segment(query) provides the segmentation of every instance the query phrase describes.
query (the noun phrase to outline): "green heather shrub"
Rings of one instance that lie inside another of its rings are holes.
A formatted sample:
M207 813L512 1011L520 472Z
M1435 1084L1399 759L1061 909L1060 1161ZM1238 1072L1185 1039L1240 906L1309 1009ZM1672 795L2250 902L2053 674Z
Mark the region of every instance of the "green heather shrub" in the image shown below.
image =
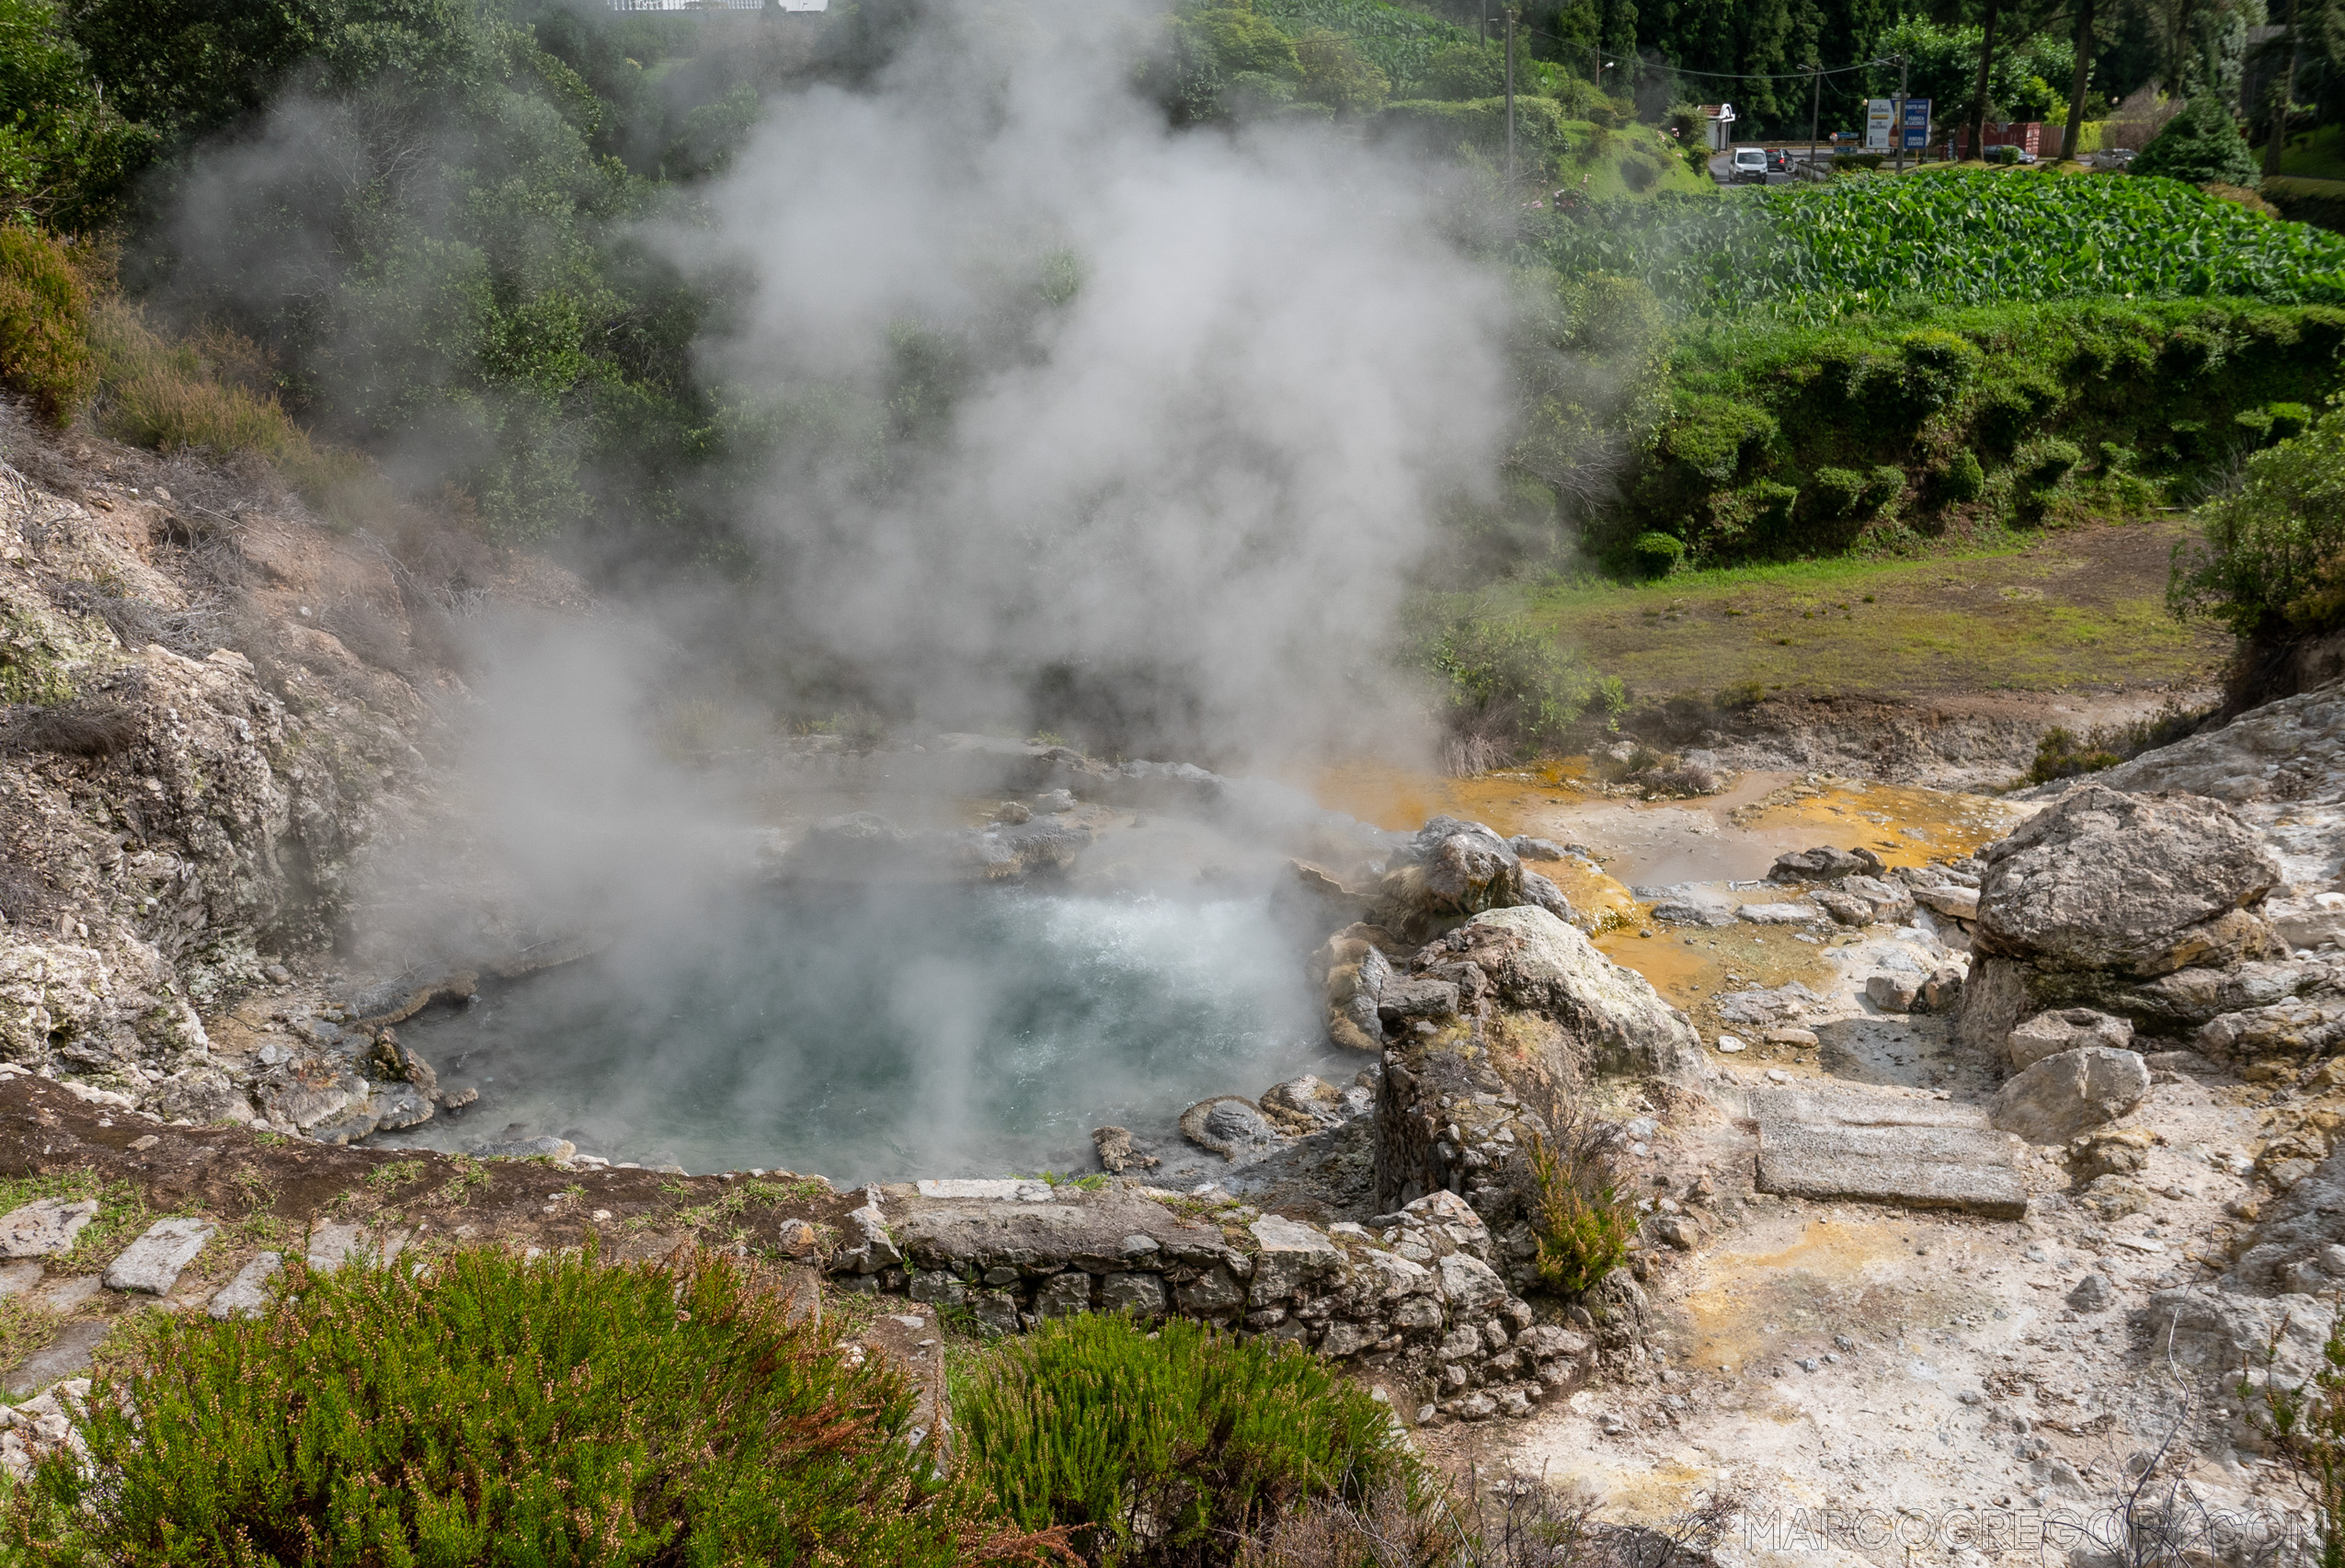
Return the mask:
M1365 114L1378 109L1390 95L1391 84L1387 74L1363 56L1349 37L1328 29L1314 29L1295 39L1294 51L1302 69L1297 97L1344 114Z
M1876 465L1869 474L1865 500L1869 509L1878 511L1888 509L1905 490L1908 479L1904 469L1893 464Z
M1614 1168L1609 1142L1596 1124L1561 1117L1552 1139L1534 1134L1526 1149L1523 1170L1526 1200L1538 1246L1535 1263L1542 1282L1550 1289L1571 1296L1590 1289L1623 1262L1639 1226L1632 1201Z
M1276 25L1249 10L1217 6L1195 14L1191 24L1204 36L1222 71L1234 74L1247 73L1272 75L1290 82L1299 79L1303 71L1293 41Z
M2080 735L2060 727L2050 727L2042 738L2024 784L2038 784L2104 770L2152 750L2173 743L2191 734L2206 715L2170 704L2156 715L2125 724L2095 727Z
M1204 1564L1230 1561L1240 1537L1273 1528L1287 1514L1331 1498L1356 1504L1415 1480L1415 1466L1388 1409L1305 1349L1260 1339L1241 1341L1209 1326L1175 1319L1152 1331L1122 1316L1084 1315L1047 1323L1030 1334L1004 1340L952 1366L950 1384L960 1469L1021 1529L1038 1532L1058 1526L1093 1564Z
M1720 484L1733 479L1748 450L1777 435L1777 420L1764 409L1737 399L1697 395L1681 399L1671 421L1662 429L1657 454L1668 462L1682 464L1705 479Z
M1908 397L1924 410L1933 410L1951 402L1970 385L1984 358L1979 349L1960 335L1940 329L1927 328L1905 335L1899 345L1905 363L1905 385Z
M2254 454L2248 462L2237 486L2203 509L2202 543L2189 557L2179 558L2168 591L2169 606L2179 612L2208 615L2244 637L2284 637L2322 632L2345 623L2345 408L2331 407L2306 432Z
M44 1461L11 1512L14 1533L38 1562L82 1568L256 1568L271 1562L336 1568L728 1563L956 1563L976 1558L1035 1559L1047 1546L983 1523L969 1494L935 1476L933 1448L914 1442L915 1391L879 1359L851 1367L813 1322L790 1321L784 1301L724 1255L705 1253L681 1266L602 1264L588 1253L525 1261L497 1248L453 1252L417 1275L406 1261L316 1275L294 1263L274 1304L250 1322L153 1314L125 1367L97 1373L88 1404L86 1468L64 1453Z
M1458 102L1503 96L1505 90L1504 49L1481 42L1460 42L1443 45L1432 52L1418 85L1426 98Z
M0 222L0 384L28 398L41 419L58 427L68 422L96 387L96 367L87 340L89 301L87 290L62 245L23 224Z
M2240 135L2229 108L2213 92L2201 92L2137 154L2126 171L2134 176L2161 176L2200 186L2213 181L2253 189L2260 180L2260 167Z

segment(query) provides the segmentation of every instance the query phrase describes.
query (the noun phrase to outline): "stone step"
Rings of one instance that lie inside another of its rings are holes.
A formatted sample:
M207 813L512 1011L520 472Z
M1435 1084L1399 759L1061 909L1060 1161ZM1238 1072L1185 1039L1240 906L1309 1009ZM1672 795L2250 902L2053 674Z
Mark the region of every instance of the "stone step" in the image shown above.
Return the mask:
M1771 1123L1809 1126L1986 1127L1990 1126L1985 1106L1958 1104L1931 1096L1889 1094L1839 1087L1760 1089L1745 1093L1746 1113L1766 1127Z
M2019 1145L2010 1137L1987 1126L1981 1108L1927 1099L1825 1091L1783 1091L1751 1095L1751 1113L1760 1127L1756 1185L1759 1191L1813 1199L1844 1199L1919 1207L1954 1207L1998 1219L2023 1216L2029 1193L2013 1160Z

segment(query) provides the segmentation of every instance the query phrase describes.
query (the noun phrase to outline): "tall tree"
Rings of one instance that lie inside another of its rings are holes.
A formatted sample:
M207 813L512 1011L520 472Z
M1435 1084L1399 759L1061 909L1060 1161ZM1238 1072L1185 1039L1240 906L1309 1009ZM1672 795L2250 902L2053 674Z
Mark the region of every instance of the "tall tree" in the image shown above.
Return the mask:
M2076 160L2079 150L2078 142L2085 116L2089 74L2092 59L2093 0L2078 0L2074 44L2075 59L2067 124L2063 132L2063 161Z
M1985 17L1973 97L1969 122L1970 132L1969 150L1972 156L1983 156L1985 146L1984 135L1988 106L1988 93L1998 8L1996 0L1988 0Z

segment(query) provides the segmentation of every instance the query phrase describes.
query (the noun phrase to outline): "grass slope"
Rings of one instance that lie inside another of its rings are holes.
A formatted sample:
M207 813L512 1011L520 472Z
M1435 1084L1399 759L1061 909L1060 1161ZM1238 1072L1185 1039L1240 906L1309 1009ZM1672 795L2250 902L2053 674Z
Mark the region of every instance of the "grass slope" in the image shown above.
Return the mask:
M2213 683L2230 646L2217 628L2173 621L2163 609L2168 559L2190 525L2178 517L2136 523L2058 530L1985 554L1896 561L1840 559L1694 572L1646 585L1585 583L1549 589L1534 606L1539 620L1641 697L1686 693L1735 701L1772 692L1915 696L1983 690L2043 691Z

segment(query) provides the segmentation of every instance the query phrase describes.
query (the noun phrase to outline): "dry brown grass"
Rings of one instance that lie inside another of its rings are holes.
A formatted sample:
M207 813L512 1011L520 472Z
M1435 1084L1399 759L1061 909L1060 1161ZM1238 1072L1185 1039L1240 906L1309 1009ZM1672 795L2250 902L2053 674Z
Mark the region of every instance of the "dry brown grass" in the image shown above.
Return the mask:
M89 336L101 374L97 416L101 429L118 439L169 453L202 452L223 460L246 452L264 458L315 505L329 506L337 494L366 480L368 468L358 456L315 441L269 393L252 390L248 382L259 361L258 350L214 332L172 343L154 332L137 307L115 297L98 301L89 314Z

